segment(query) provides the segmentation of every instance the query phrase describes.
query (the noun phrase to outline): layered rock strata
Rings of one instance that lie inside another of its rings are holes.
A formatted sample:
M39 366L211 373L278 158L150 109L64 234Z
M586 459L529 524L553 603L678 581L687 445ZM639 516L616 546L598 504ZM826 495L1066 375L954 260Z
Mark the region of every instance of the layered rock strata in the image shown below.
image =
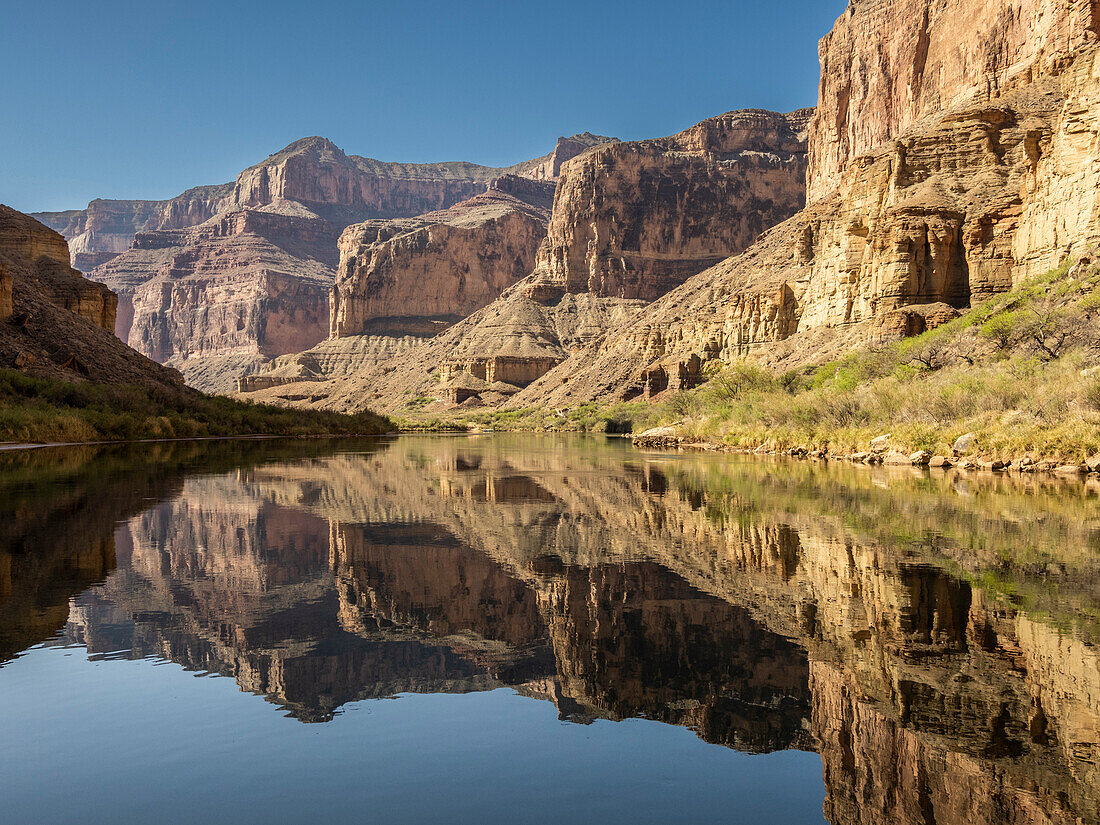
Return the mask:
M790 216L804 204L806 110L786 115L754 110L721 115L668 138L598 146L561 165L547 238L539 246L532 274L459 324L392 363L379 364L335 382L314 381L310 387L261 396L277 402L305 395L313 405L352 408L367 400L396 410L419 399L449 403L500 403L612 329L622 328L639 308L720 259L749 245L762 230Z
M549 289L607 297L653 300L704 268L748 246L763 230L789 217L804 205L807 109L787 115L752 110L730 113L706 120L674 136L659 139L606 145L587 152L562 167L548 236L535 271L538 290L548 297Z
M339 240L340 260L337 277L331 293L330 334L334 339L366 333L430 335L438 331L433 320L445 325L461 319L486 305L527 274L534 265L536 251L545 234L549 211L543 204L552 197L553 187L510 177L494 183L488 191L444 211L431 212L403 221L372 221L347 227Z
M335 245L339 230L319 218L276 214L251 209L226 212L194 228L138 233L131 249L91 273L120 294L120 305L115 332L135 349L153 359L179 368L193 385L211 391L231 391L235 375L246 366L288 352L306 349L325 337L328 323L328 292L336 260Z
M488 304L529 271L546 228L554 185L510 175L492 181L486 192L441 211L431 212L414 218L370 221L348 227L340 237L338 274L329 297L330 338L304 352L275 359L238 378L238 391L254 392L288 384L338 381L357 371L372 369L402 359L421 340L435 336L463 317ZM313 395L313 389L293 388L278 397L298 402Z
M411 164L386 162L346 154L332 142L320 137L303 138L240 173L234 182L193 188L168 201L95 199L83 210L35 213L34 217L61 233L69 241L73 267L87 271L128 250L136 233L193 227L226 210L296 204L343 226L365 218L414 216L432 210L443 209L483 191L490 181L508 172L537 180L554 180L561 163L589 147L614 140L586 133L568 138L560 138L552 154L506 168L493 168L465 162Z
M113 287L121 297L117 334L146 356L180 368L189 382L206 391L231 392L237 376L277 357L306 350L325 339L330 328L361 331L378 312L378 301L408 303L410 288L434 305L427 309L405 306L404 315L425 315L414 334L438 332L437 319L455 320L491 300L533 265L534 247L543 234L552 183L542 180L572 154L609 139L587 134L560 140L553 154L501 170L469 163L401 164L350 156L322 137L300 140L241 173L235 183L192 190L167 202L95 201L83 212L42 214L73 239L73 260L94 267L92 277ZM378 242L393 240L390 253L379 250L376 265L364 260L361 269L379 268L374 276L349 263L348 287L336 295L341 317L330 316L329 295L340 255L336 242L346 225L373 218L358 239L362 246L372 230ZM438 252L437 267L446 267L446 277L438 281L431 264L393 289L377 286L414 261L425 243L415 231L437 225L429 257ZM449 211L456 203L473 197L481 199L453 216ZM480 237L474 223L497 222ZM389 318L403 313L382 310ZM424 220L414 217L435 210Z
M985 102L1060 72L1081 49L1093 44L1100 22L1095 0L853 0L832 31L819 42L821 73L818 111L810 127L811 169L809 179L809 197L812 202L832 192L850 161L885 146L914 124L948 109Z
M227 205L232 192L232 183L191 189L172 199L162 201L95 199L83 210L36 213L32 216L61 233L69 242L72 267L87 272L128 250L136 233L164 229L178 229L202 223Z

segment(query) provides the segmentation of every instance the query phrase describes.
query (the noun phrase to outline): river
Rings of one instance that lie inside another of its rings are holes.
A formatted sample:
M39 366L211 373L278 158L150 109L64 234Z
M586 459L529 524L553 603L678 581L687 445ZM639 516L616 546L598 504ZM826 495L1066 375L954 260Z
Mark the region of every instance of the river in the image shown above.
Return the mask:
M621 439L485 434L350 441L228 441L57 448L0 453L0 821L16 823L495 823L629 823L705 822L863 824L1100 823L1100 487L1091 483L733 456L639 452Z

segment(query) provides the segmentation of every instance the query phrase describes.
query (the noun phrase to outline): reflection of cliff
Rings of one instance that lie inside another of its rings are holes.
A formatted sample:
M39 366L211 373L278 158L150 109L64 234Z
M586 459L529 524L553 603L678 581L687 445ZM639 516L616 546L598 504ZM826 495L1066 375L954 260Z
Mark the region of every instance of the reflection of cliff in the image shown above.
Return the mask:
M810 737L803 727L809 700L806 654L793 643L762 628L745 610L699 592L652 562L584 568L564 568L546 576L544 598L550 618L550 630L563 692L616 718L640 716L694 728L703 739L750 752L810 746Z
M69 632L95 652L161 656L195 669L220 672L305 720L327 720L344 702L407 691L469 691L504 686L554 701L565 719L644 717L693 728L705 739L750 751L817 746L825 763L828 816L840 823L1097 823L1100 793L1100 671L1095 620L1100 611L1095 499L997 480L957 490L950 482L911 472L700 457L647 457L598 443L499 439L400 439L383 450L254 463L235 473L207 473L174 483L174 497L131 518L113 541L120 568L75 601ZM45 515L82 505L25 498L19 530L48 545L52 528ZM121 511L107 507L97 524L110 525ZM67 535L111 535L102 527Z
M116 566L116 553L126 553L125 544L116 550L115 524L148 507L150 502L179 494L186 474L245 467L268 460L284 460L304 453L303 445L288 442L227 441L203 443L191 442L18 451L0 453L0 528L0 663L31 645L42 642L66 626L71 597L103 578Z
M394 518L434 523L502 565L537 590L550 628L562 692L612 718L637 713L695 727L709 740L766 748L799 740L787 719L772 732L760 719L783 720L782 703L799 701L798 658L782 656L787 638L809 651L813 734L821 744L830 794L827 809L837 822L1062 822L1096 822L1100 790L1100 665L1092 621L1100 612L1095 500L1065 495L1055 486L994 480L959 490L918 473L687 457L651 458L592 447L564 449L549 441L510 448L506 439L401 442L366 467L336 456L310 472L325 482L313 497L330 517L367 525ZM294 467L252 475L254 488L290 505L304 481ZM745 712L730 736L714 721L733 704ZM487 496L492 488L537 491L537 496ZM728 690L735 702L724 704L701 686ZM706 628L706 642L719 652L712 661L693 628ZM756 646L772 653L739 659L740 652Z
M528 694L551 698L567 718L646 716L693 727L707 739L758 751L807 743L808 673L804 654L791 643L763 631L743 610L701 593L655 564L607 568L547 568L521 578L430 522L329 523L299 508L281 507L239 485L230 475L188 480L180 496L133 519L121 530L124 568L77 600L68 635L96 653L123 650L134 656L159 655L188 667L233 676L242 689L262 694L305 721L325 720L344 702L403 692L457 692L511 685ZM474 484L480 502L489 502L488 489L505 489L482 478ZM538 491L529 485L511 484L510 491Z

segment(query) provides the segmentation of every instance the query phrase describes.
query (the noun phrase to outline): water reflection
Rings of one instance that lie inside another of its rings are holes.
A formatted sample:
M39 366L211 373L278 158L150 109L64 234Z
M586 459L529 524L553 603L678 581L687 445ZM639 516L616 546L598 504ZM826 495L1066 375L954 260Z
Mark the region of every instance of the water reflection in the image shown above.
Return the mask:
M103 658L161 657L195 670L224 674L304 722L325 722L350 701L404 693L462 693L502 687L554 703L561 718L574 722L641 717L691 728L705 741L749 752L817 750L824 764L826 817L833 823L1100 823L1100 515L1095 488L1029 479L970 479L898 470L708 457L643 455L613 443L494 436L490 438L406 438L363 445L228 444L161 448L155 456L116 450L1 458L0 502L8 515L0 528L0 657L7 658L63 629L63 639Z

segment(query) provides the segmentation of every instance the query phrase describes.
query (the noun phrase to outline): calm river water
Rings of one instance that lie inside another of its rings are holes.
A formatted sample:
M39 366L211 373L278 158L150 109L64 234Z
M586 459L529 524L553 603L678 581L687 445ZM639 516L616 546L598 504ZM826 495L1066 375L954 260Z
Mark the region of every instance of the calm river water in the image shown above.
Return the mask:
M875 825L1100 823L1100 502L1097 485L748 458L637 452L621 440L493 435L344 442L235 441L53 449L0 454L0 820L4 823L632 823L821 823Z

